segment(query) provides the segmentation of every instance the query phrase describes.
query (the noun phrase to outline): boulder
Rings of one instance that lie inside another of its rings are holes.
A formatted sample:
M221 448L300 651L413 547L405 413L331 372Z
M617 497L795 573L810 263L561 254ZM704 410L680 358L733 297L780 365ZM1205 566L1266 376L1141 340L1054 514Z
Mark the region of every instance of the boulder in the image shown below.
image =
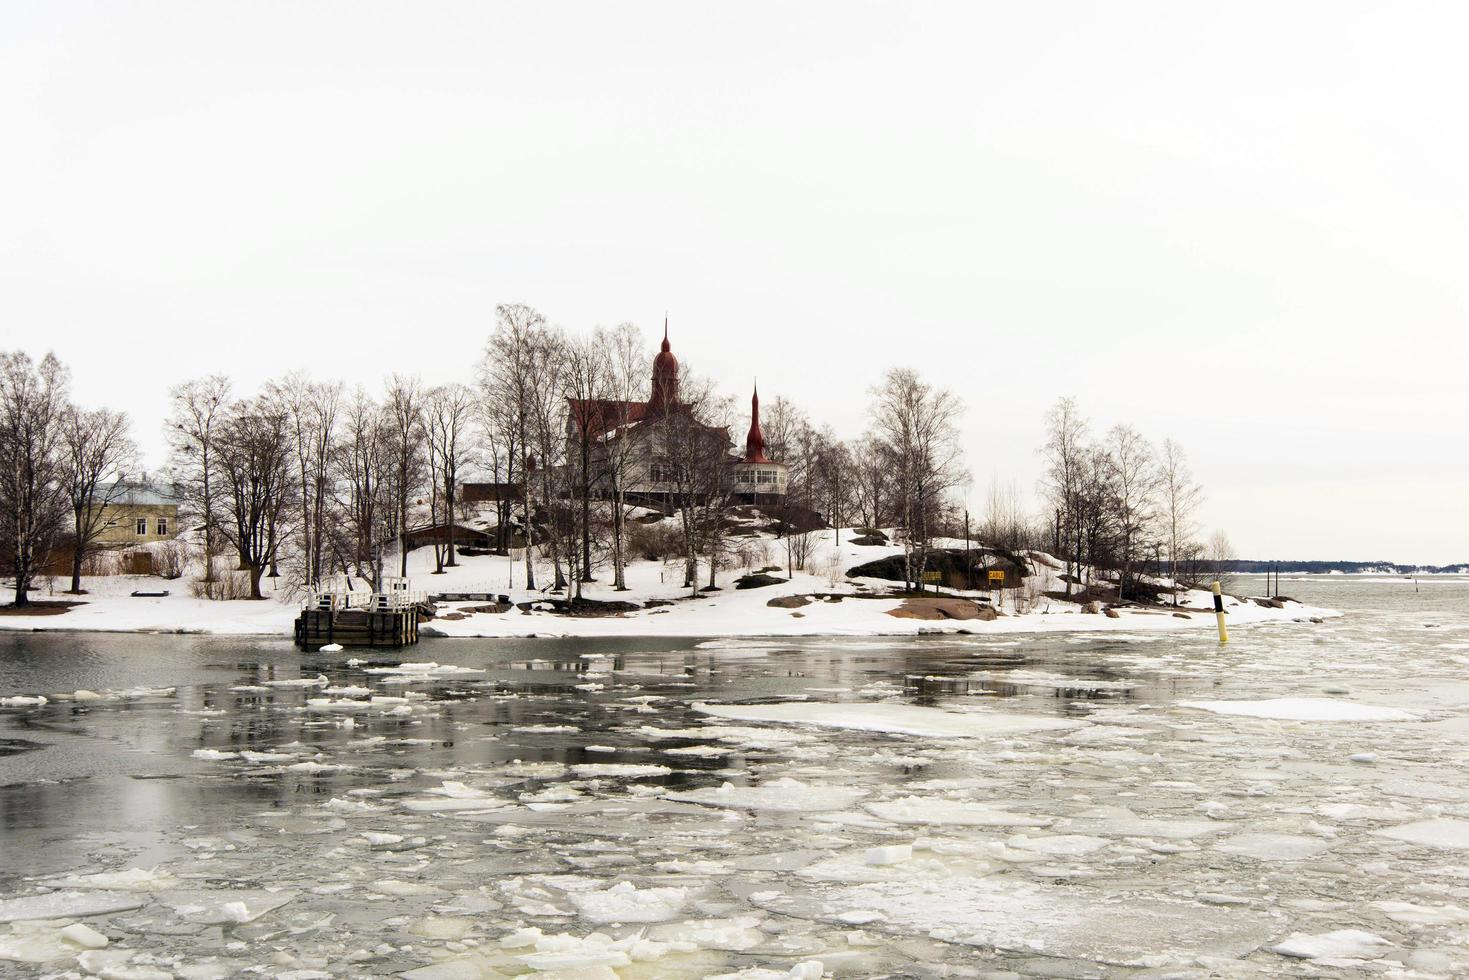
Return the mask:
M908 598L897 608L889 611L888 614L897 618L904 618L926 620L972 620L981 618L981 608L971 600L947 597L935 597L933 598Z
M1120 614L1116 608L1108 607L1103 610L1105 617L1113 619L1121 619Z
M812 601L811 597L803 595L797 595L793 596L783 596L773 598L767 601L767 606L775 608L796 609L800 608L811 603Z
M1187 613L1181 612L1175 612L1171 614L1175 618L1187 619L1191 619L1191 615Z
M742 590L765 587L772 585L786 583L787 579L777 577L761 572L744 575L735 581L736 590Z
M1086 614L1100 614L1102 611L1102 603L1098 600L1092 600L1087 602L1083 605L1082 612Z

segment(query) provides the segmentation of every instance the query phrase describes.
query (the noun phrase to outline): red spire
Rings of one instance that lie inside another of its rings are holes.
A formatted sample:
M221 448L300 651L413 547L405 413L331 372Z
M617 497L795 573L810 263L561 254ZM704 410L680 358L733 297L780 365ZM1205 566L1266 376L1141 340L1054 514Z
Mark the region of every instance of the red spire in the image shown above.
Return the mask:
M671 351L671 346L668 337L668 322L665 316L665 336L662 342L660 354L656 355L653 364L652 385L649 409L655 412L666 411L669 406L678 404L679 392L678 361Z
M751 424L747 437L744 463L765 463L772 462L765 456L765 443L760 426L759 415L758 385L756 385L752 397Z

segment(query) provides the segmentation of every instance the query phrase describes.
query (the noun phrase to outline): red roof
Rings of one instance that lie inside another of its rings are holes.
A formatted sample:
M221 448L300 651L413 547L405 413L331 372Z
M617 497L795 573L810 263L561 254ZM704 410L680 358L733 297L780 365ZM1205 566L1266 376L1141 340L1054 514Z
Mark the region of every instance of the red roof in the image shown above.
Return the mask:
M572 423L583 437L602 437L620 428L640 421L647 415L649 408L647 402L598 399L568 399Z
M759 411L758 388L756 388L752 396L751 425L747 435L746 448L744 463L765 463L772 462L765 456L765 443L759 420Z

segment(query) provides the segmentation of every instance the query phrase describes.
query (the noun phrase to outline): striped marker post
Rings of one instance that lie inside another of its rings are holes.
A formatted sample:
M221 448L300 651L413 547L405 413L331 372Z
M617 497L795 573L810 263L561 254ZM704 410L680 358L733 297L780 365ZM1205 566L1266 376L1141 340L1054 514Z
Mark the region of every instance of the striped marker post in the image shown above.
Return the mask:
M1225 616L1220 583L1216 580L1213 584L1213 598L1219 636L1219 641L1221 645L1227 644L1229 639L1225 620Z

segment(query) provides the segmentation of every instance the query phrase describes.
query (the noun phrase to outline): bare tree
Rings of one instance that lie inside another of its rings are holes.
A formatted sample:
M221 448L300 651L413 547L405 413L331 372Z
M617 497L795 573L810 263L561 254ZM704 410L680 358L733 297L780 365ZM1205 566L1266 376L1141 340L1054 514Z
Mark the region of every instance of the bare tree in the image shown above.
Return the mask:
M28 606L31 581L47 560L64 523L68 500L65 481L64 427L67 410L67 371L52 353L36 365L26 353L0 351L0 562L15 581L14 604Z
M74 522L71 592L80 595L82 565L96 550L103 535L117 525L119 519L113 505L127 489L123 479L128 470L136 466L136 448L129 436L129 422L125 414L104 409L82 410L74 408L67 412L64 425L65 483Z
M604 449L609 435L621 423L622 406L608 399L612 367L601 331L588 337L567 339L564 348L564 367L560 375L567 405L566 428L573 471L570 482L573 500L577 506L580 543L580 572L575 576L577 597L581 598L583 582L592 581L591 503L594 492L602 477Z
M733 485L733 460L728 426L717 424L730 416L730 403L717 397L708 382L685 375L680 381L680 399L655 420L654 447L658 481L669 486L671 502L678 513L685 563L685 586L697 594L699 554L706 553L711 560L709 587L715 587L715 577L724 540L722 521ZM704 419L713 420L716 424L707 424Z
M544 327L535 333L529 349L529 370L534 382L530 387L527 402L527 431L540 464L537 474L548 523L547 543L549 547L553 573L553 591L564 591L567 584L562 565L563 536L558 533L558 504L565 475L564 460L566 423L563 379L566 368L566 338L558 328Z
M350 549L342 562L342 573L368 579L374 592L382 589L383 570L383 551L392 534L392 525L387 515L392 506L387 492L391 436L390 427L380 406L359 388L345 408L343 423L343 437L336 458L337 471L344 496L342 503L350 538Z
M227 519L221 522L221 534L238 552L241 567L249 574L250 599L262 599L261 576L276 560L288 527L287 517L296 493L290 414L287 408L266 397L230 404L215 426L213 445L223 489L222 509Z
M1115 510L1120 564L1118 587L1119 599L1126 599L1126 591L1132 580L1134 563L1146 544L1145 539L1157 520L1158 470L1152 445L1135 430L1125 425L1116 425L1108 433L1107 451L1112 474L1113 505Z
M390 489L392 505L391 515L397 540L400 565L399 575L406 578L410 511L415 495L425 482L427 466L424 429L424 394L419 380L395 374L389 378L384 402L389 438L387 446L390 463L386 485Z
M504 555L510 545L510 535L515 497L508 489L514 487L519 472L518 463L521 458L517 427L513 415L506 411L503 401L489 396L481 389L476 414L480 430L480 446L479 463L488 474L491 480L502 487L493 500L496 517L497 550Z
M219 539L219 504L218 463L214 453L214 434L230 398L230 381L222 375L212 375L182 383L171 390L172 412L166 428L170 448L174 482L182 494L185 505L200 525L202 541L204 582L214 582L214 560Z
M1047 464L1042 486L1055 511L1055 530L1052 551L1066 562L1065 594L1070 595L1072 584L1080 579L1081 552L1083 545L1082 522L1083 503L1082 496L1089 439L1087 422L1081 415L1074 399L1067 397L1059 400L1049 413L1047 441L1040 450Z
M325 543L330 506L334 497L332 484L342 392L340 383L315 383L301 373L294 373L268 386L267 396L285 406L289 413L296 472L295 480L300 513L297 521L301 583L308 588L317 588L324 573Z
M857 519L863 526L878 529L889 524L889 495L888 490L891 470L886 446L876 434L868 432L851 449L852 462L851 485L852 503Z
M1235 586L1232 562L1235 557L1233 546L1226 532L1221 529L1213 532L1208 542L1208 556L1214 580L1219 582L1222 590L1228 592Z
M441 503L447 534L445 547L436 546L436 573L442 573L444 568L456 566L455 544L456 496L460 470L467 463L471 448L469 432L473 415L474 399L469 389L460 384L449 384L430 389L426 402L427 427L433 488L431 492Z
M621 406L645 400L648 377L645 372L644 341L640 330L634 324L624 323L610 330L598 330L595 342L606 352L606 396L609 402ZM617 419L603 441L603 466L605 478L608 482L613 506L612 535L613 587L619 591L627 589L625 577L626 506L625 487L635 454L635 441L627 437L626 430L630 420L624 416Z
M1012 482L1002 484L997 477L992 483L986 499L984 519L976 531L980 539L1014 554L1033 546L1033 533L1023 505L1018 487Z
M535 538L531 464L535 448L537 421L537 387L546 385L548 380L538 375L542 344L540 336L546 328L545 319L538 311L522 304L503 304L497 307L497 326L489 341L479 369L479 381L486 412L508 432L507 444L512 447L517 457L509 472L519 471L524 522L526 589L535 590L534 550Z
M843 517L847 515L852 497L854 480L850 476L854 467L852 453L846 444L838 440L828 430L822 432L816 461L816 483L827 521L833 530L833 549L839 549Z
M1169 559L1169 573L1173 586L1173 605L1178 605L1178 589L1180 565L1191 551L1192 538L1195 530L1194 515L1202 499L1202 489L1194 482L1184 449L1172 439L1166 439L1163 444L1158 476Z
M871 412L874 430L885 446L893 464L892 480L904 531L905 585L921 589L927 562L932 529L943 508L945 496L966 480L957 428L963 405L954 393L927 384L912 369L891 368L875 390Z

